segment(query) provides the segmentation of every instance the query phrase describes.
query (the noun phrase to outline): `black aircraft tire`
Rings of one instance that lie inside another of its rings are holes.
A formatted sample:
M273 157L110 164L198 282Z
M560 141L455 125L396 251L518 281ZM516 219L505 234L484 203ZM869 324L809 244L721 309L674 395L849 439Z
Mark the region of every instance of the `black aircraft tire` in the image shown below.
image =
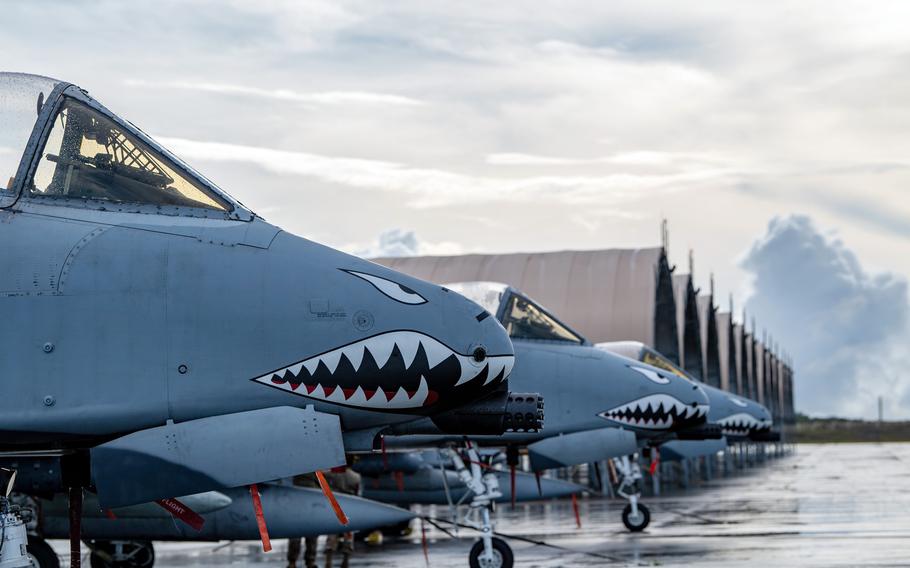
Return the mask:
M481 564L480 557L484 551L484 547L483 540L478 540L473 546L469 555L469 560L470 568L513 568L514 560L514 556L510 547L504 540L493 537L492 542L494 552L494 556L498 557L499 563L487 566Z
M49 544L43 538L29 534L27 544L27 552L34 565L37 564L37 568L60 568L59 560L56 554Z
M632 512L632 508L631 504L627 504L622 513L622 520L627 529L632 532L641 532L650 524L650 512L648 508L640 503L637 506L639 513L639 518L634 520L631 516Z

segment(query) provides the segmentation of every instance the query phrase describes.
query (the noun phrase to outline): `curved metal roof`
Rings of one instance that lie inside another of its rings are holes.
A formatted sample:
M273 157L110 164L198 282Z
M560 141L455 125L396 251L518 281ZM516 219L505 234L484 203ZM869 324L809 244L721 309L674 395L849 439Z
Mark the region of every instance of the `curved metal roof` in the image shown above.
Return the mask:
M652 248L500 254L474 254L459 256L439 256L380 258L374 261L396 270L436 283L472 281L492 281L506 283L529 295L593 343L620 340L641 341L675 360L677 356L675 309L672 291L671 272L663 247Z

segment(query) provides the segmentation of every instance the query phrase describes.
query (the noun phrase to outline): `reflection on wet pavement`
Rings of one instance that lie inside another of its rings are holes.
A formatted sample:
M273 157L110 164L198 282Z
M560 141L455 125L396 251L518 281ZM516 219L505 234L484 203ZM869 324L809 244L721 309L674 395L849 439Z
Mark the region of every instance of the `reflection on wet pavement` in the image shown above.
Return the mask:
M689 492L645 500L652 511L652 524L644 534L627 533L620 522L622 501L588 497L580 501L583 528L576 528L570 501L524 505L513 511L506 506L497 510L499 532L548 544L544 545L509 539L516 556L516 566L529 567L640 565L757 566L910 566L910 444L800 445L794 454L725 478L717 478ZM257 543L156 543L158 566L284 566L285 542L279 542L271 554L262 554ZM420 524L415 522L415 537L373 549L360 544L351 566L400 568L426 566L420 539ZM475 535L462 529L459 540L455 540L427 524L430 567L467 567L467 554ZM447 517L446 507L426 507L421 512L434 517ZM56 542L54 547L63 552L66 543Z

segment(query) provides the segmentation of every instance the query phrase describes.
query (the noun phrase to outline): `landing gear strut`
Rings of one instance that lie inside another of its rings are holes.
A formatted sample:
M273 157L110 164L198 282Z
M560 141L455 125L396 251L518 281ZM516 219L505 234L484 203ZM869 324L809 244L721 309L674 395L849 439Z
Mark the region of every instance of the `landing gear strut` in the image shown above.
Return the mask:
M99 540L98 540L87 543L91 549L90 564L92 568L150 568L154 565L155 557L153 545L150 541Z
M512 568L514 561L512 550L505 541L493 536L494 529L491 514L495 500L501 497L497 476L491 472L483 473L479 454L469 443L466 448L467 466L459 453L449 448L448 452L460 480L468 487L472 494L470 505L470 517L464 521L481 532L481 539L474 544L469 556L470 568Z
M622 514L622 522L630 532L642 532L650 522L650 512L648 508L639 502L641 497L640 483L642 479L642 475L637 459L630 459L630 455L612 459L619 479L616 491L617 495L629 501Z

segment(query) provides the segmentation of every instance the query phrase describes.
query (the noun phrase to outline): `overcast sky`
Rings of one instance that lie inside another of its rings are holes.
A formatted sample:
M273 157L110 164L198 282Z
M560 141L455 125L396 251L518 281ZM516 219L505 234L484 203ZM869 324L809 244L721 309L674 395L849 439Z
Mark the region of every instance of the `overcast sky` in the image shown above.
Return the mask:
M533 2L310 2L298 1L212 2L1 2L0 69L46 74L78 83L110 107L160 139L265 218L295 233L352 251L378 251L380 235L396 249L422 252L519 251L657 245L661 216L670 219L672 261L684 268L688 249L694 248L696 282L705 288L712 271L723 303L732 292L739 310L751 296L757 323L779 338L793 335L793 322L822 317L823 308L790 317L807 303L793 301L786 288L762 287L786 259L761 246L797 238L796 249L853 259L851 280L873 283L851 289L865 299L881 277L899 288L884 286L885 297L906 300L905 278L910 272L910 199L906 198L910 167L910 4L903 2L717 2L681 3ZM872 415L876 395L885 395L888 414L910 416L900 364L887 370L888 379L863 378L863 396L850 399L848 389L867 368L857 361L820 372L817 348L790 347L805 377L797 391L799 407L809 412ZM855 328L877 322L855 317L842 338L826 338L828 349L844 345L868 358L886 351L900 359L908 335L905 321L889 321L886 331ZM841 397L822 397L827 373L851 374ZM825 276L811 273L795 284L810 290ZM770 289L785 296L778 302L760 295ZM878 338L856 344L855 335Z

